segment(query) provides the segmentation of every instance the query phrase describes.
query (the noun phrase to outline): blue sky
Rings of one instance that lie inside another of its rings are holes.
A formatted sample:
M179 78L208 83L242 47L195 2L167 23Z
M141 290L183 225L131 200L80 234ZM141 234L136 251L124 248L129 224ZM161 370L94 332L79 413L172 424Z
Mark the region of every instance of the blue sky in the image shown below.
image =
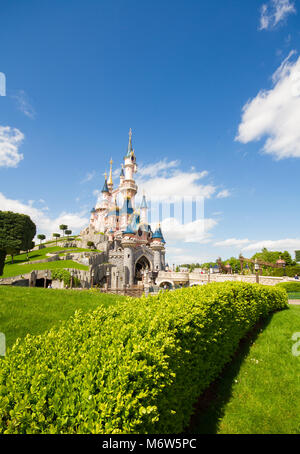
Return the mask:
M36 222L41 233L52 234L63 221L76 233L87 224L90 210L96 203L97 192L103 186L103 175L112 156L115 170L119 168L127 146L129 127L133 129L133 142L139 166L138 183L149 196L167 201L171 194L204 197L205 223L165 226L169 263L199 262L243 253L248 257L265 245L271 249L300 249L299 225L300 221L298 186L300 166L300 2L288 0L226 0L205 1L195 0L116 1L88 0L2 1L0 23L0 71L6 75L6 96L0 96L0 209L27 212Z

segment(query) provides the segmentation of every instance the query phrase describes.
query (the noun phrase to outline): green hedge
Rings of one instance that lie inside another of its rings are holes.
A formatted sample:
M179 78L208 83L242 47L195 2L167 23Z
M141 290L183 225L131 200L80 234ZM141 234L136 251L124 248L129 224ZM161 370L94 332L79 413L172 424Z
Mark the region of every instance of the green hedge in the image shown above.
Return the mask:
M280 283L275 286L283 288L289 293L291 293L300 292L300 282L286 282L284 283Z
M127 300L109 308L99 307L96 311L86 314L78 313L60 328L38 336L27 336L24 341L16 343L1 364L0 381L0 433L180 433L188 424L196 399L230 360L237 348L240 340L257 321L271 312L287 307L287 294L283 289L244 283L214 283L206 286L187 288L171 292L165 292L154 297Z

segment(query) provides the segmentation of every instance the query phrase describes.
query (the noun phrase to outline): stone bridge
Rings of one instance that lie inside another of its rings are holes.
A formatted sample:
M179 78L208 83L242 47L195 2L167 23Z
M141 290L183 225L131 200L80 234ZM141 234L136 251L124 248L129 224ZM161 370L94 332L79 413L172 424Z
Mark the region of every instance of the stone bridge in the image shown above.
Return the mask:
M224 282L228 281L256 283L256 275L222 274L217 273L211 274L203 274L196 272L186 272L160 271L156 280L156 284L160 287L166 287L172 288L182 286L189 286L200 285L211 282ZM266 285L275 285L281 282L294 282L294 278L283 277L263 276L259 276L259 283Z

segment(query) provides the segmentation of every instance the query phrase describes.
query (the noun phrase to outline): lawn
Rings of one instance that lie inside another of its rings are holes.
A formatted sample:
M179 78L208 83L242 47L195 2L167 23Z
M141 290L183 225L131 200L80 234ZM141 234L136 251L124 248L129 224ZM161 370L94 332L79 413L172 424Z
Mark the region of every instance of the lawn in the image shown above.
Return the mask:
M80 264L71 260L62 260L58 261L49 262L41 263L36 263L30 264L30 263L22 265L18 264L10 265L6 265L4 268L3 274L0 278L4 278L22 275L29 273L34 270L46 270L63 269L70 268L82 270L88 270L89 268L88 266Z
M22 338L29 333L34 335L42 333L51 328L58 325L61 321L66 320L73 315L75 311L80 309L85 312L92 310L101 305L108 306L125 297L85 290L61 290L34 288L20 288L16 287L0 286L0 332L5 334L7 347L11 347L17 338Z
M292 339L293 333L300 332L300 306L291 306L289 310L276 313L265 321L242 342L239 351L232 362L226 367L221 376L201 397L197 405L197 410L189 429L190 433L209 434L293 434L300 433L300 401L298 397L300 393L300 356L292 356L292 346L296 343Z
M92 252L88 249L80 248L65 248L57 246L52 246L30 252L28 256L29 260L28 261L26 253L21 254L14 256L14 263L11 262L11 258L10 256L6 258L3 274L0 278L12 277L29 273L34 270L43 270L47 269L49 270L65 268L71 268L83 270L89 270L88 266L77 263L71 260L60 260L51 262L39 263L30 263L34 261L45 259L48 253L57 253L62 256L67 253L64 251L75 252Z
M31 251L28 255L28 261L27 258L27 254L23 253L18 255L15 255L12 264L11 256L7 256L5 263L7 265L18 264L33 261L42 260L47 258L47 254L52 253L57 253L61 256L71 252L77 253L82 252L91 252L91 249L79 248L68 248L56 246L51 246L53 247L48 247L41 249ZM101 252L100 250L95 252Z
M291 299L300 299L300 292L289 292L288 294L288 298Z

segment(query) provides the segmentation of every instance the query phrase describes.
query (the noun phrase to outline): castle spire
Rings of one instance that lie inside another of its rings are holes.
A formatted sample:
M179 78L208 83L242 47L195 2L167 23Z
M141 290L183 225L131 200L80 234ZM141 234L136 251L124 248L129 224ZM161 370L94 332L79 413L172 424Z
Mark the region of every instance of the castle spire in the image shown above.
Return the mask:
M107 184L107 175L105 171L105 180L102 191L100 192L104 193L108 193L109 192Z
M109 189L112 189L113 185L112 174L112 166L113 162L111 158L110 163L110 173L109 177L108 184Z
M132 131L130 127L129 134L129 140L128 144L127 155L125 156L130 157L132 150L133 152L132 141Z

